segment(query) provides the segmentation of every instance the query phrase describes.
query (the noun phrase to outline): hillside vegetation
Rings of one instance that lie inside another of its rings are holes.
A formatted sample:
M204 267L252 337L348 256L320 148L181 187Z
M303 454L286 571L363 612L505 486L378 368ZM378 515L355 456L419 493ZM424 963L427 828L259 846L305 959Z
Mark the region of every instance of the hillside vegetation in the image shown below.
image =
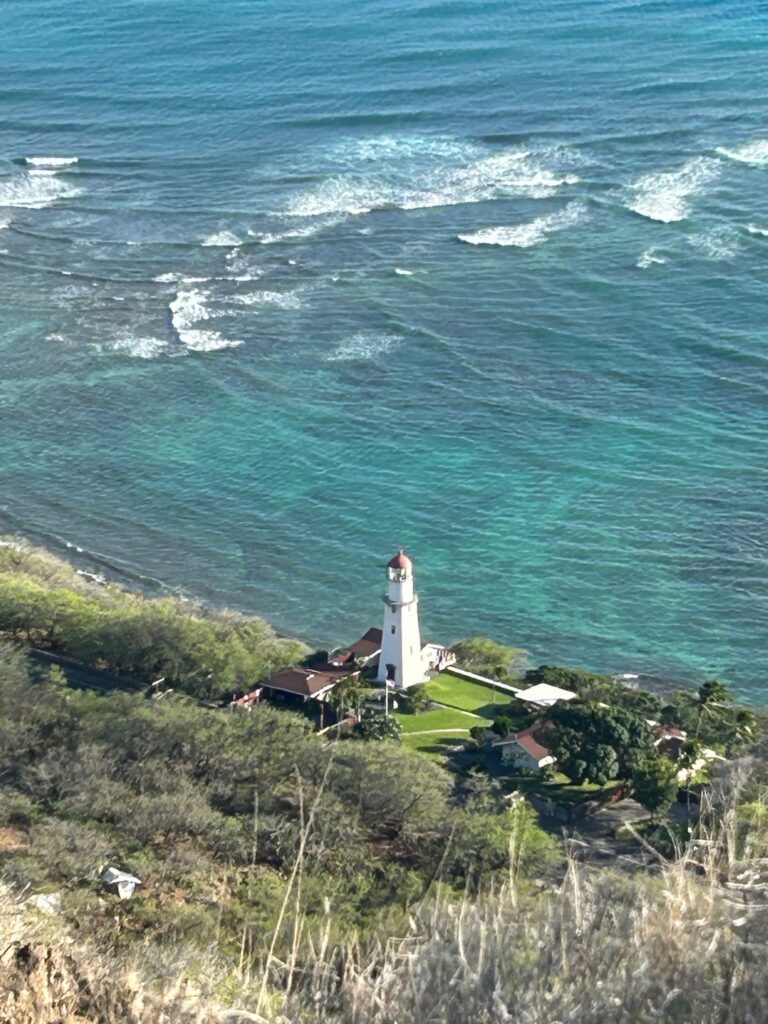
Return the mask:
M636 839L648 866L635 857L625 872L581 866L572 858L581 847L544 833L526 802L507 798L501 785L488 775L454 772L393 741L317 735L306 717L262 703L247 713L202 706L305 650L276 636L265 623L171 599L152 600L89 581L55 558L22 546L0 550L0 1021L12 1024L223 1024L239 1020L277 1024L764 1024L768 1002L768 743L762 718L732 704L723 685L710 680L695 694L651 695L618 687L610 678L548 665L526 673L526 679L567 683L585 699L550 713L564 767L582 775L582 738L598 727L628 762L634 725L648 715L684 724L700 741L719 739L731 760L716 769L697 824L657 825ZM31 671L30 644L132 677L138 691L101 694L70 689L58 668ZM132 899L120 902L99 880L107 864L142 879ZM469 652L502 664L513 650L472 638ZM474 723L462 710L439 709L400 717L415 729L446 713ZM478 721L505 727L508 702L494 699ZM160 673L173 683L175 691L147 697L145 685Z
M721 803L712 808L707 834L678 861L660 863L657 875L625 878L608 871L586 872L571 862L561 883L536 890L518 882L513 872L495 891L462 899L442 889L415 905L388 943L379 938L335 942L332 921L301 953L270 956L268 933L241 958L224 955L213 931L206 951L177 940L148 946L137 935L115 948L91 933L85 918L75 933L59 918L41 918L16 899L0 893L0 930L7 940L0 954L0 1018L19 1024L55 1019L78 1024L219 1024L238 1020L274 1024L465 1024L468 1020L490 1024L763 1024L768 996L768 921L764 902L766 838L764 825L743 823L736 812L745 777L725 783ZM748 788L764 776L763 761L752 773ZM299 916L305 899L297 892L294 910Z
M0 824L6 841L0 852L0 872L15 889L59 893L63 918L105 948L186 944L204 958L214 941L218 954L234 963L251 963L269 944L280 959L307 954L322 936L334 942L406 929L410 908L437 888L480 891L507 869L510 841L516 842L516 870L541 872L553 855L553 841L539 829L525 805L510 809L491 785L455 778L438 766L390 742L325 742L302 717L263 704L249 714L205 709L183 695L152 699L132 694L97 695L30 678L23 653L0 649ZM110 863L144 880L138 897L116 909L98 885L99 871Z
M297 641L278 637L266 621L228 611L213 612L201 605L174 597L150 598L113 586L96 583L50 553L21 543L5 541L0 547L0 636L67 656L84 664L128 676L140 684L164 677L167 684L199 698L231 697L232 692L248 688L265 675L295 662L307 653L307 647Z

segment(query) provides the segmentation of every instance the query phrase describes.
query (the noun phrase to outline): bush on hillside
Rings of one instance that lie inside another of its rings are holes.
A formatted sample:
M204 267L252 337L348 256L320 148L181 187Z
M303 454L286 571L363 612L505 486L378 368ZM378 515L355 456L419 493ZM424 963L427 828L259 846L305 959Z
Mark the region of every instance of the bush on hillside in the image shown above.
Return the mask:
M471 636L454 645L452 649L456 656L458 665L477 674L486 676L502 682L518 677L524 669L528 654L522 649L511 647L490 639L478 636Z
M138 686L164 676L168 685L200 698L225 698L237 691L250 689L260 678L305 656L307 648L302 643L277 637L266 621L228 611L216 612L176 598L148 598L112 587L89 584L70 567L47 553L25 546L0 546L0 637L39 647L136 680Z

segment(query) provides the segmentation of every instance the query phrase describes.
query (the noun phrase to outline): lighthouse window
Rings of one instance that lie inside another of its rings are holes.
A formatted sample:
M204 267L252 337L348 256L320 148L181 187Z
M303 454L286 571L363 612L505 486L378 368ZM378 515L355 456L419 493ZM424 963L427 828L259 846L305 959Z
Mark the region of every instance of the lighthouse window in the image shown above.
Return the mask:
M391 633L394 634L396 633L396 627L397 626L393 625L391 627Z

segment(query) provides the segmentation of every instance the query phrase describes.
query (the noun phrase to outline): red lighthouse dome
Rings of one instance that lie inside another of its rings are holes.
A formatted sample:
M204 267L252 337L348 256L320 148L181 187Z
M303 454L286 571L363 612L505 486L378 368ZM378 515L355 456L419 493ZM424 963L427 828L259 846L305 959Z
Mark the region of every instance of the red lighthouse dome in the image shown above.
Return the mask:
M401 570L409 573L412 569L412 562L408 556L404 552L402 547L397 554L388 562L388 568Z

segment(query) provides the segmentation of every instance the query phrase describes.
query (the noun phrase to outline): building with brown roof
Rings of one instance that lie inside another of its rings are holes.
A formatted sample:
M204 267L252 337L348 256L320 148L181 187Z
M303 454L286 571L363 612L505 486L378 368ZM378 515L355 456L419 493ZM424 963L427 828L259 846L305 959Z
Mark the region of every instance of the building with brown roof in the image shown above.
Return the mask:
M531 770L540 770L547 765L555 762L556 758L552 755L550 750L536 739L533 730L533 726L519 732L510 734L502 739L492 744L493 748L499 748L501 752L501 760L503 764L519 768Z
M263 688L308 699L324 700L327 695L340 680L354 674L350 672L344 672L326 666L321 670L295 666L282 670L267 677L261 684Z
M347 647L334 652L329 659L329 663L334 666L351 665L358 661L368 662L380 654L382 643L382 629L372 626L360 639Z

